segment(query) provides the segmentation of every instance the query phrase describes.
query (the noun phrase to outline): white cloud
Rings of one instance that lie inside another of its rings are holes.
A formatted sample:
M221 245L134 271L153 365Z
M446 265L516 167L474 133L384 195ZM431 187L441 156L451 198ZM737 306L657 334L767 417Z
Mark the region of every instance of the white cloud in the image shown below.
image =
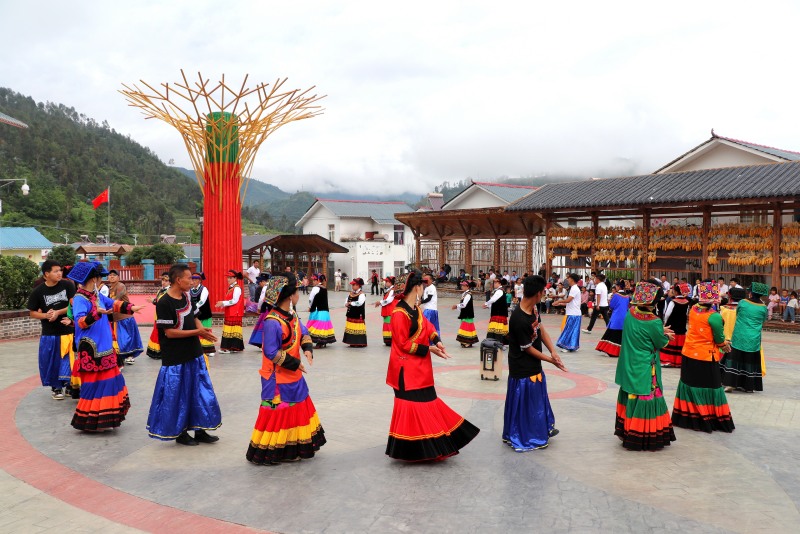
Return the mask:
M1 84L38 100L64 103L132 137L167 160L190 165L180 137L166 124L145 120L118 93L122 83L178 81L180 67L189 74L238 81L248 72L252 83L286 76L293 87L317 86L318 93L327 94L325 115L282 128L260 148L253 176L289 189L395 192L397 188L422 193L443 180L537 173L595 173L623 157L637 161L639 172L651 171L707 138L711 126L722 134L789 149L800 149L794 116L795 79L793 57L798 6L787 1L761 6L744 2L673 2L668 4L573 2L566 4L458 2L349 3L204 2L72 3L37 1L5 5L0 63L3 67Z

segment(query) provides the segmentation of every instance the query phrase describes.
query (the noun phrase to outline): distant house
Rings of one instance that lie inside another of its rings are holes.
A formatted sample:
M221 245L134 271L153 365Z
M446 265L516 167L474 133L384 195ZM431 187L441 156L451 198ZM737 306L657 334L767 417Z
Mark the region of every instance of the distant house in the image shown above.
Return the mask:
M655 171L654 174L659 174L752 165L781 163L800 160L800 152L785 150L717 135L712 128L711 138L683 154Z
M539 188L534 186L516 185L497 183L473 181L471 184L442 206L442 210L469 209L499 207L505 207Z
M395 275L401 272L410 261L413 249L413 236L410 229L395 219L394 213L414 212L414 208L404 202L387 202L352 200L316 199L315 203L311 206L296 224L303 234L318 234L348 249L347 253L330 254L330 259L334 264L334 269L340 269L352 278L361 276L366 281L371 270L375 270L382 276Z
M33 227L0 227L0 255L24 257L38 264L47 259L47 256L53 247L53 243Z

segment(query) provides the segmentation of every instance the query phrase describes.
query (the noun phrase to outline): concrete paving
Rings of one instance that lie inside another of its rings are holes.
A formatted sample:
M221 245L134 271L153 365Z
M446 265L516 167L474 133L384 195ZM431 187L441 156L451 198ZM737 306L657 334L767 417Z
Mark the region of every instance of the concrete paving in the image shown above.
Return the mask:
M384 456L393 396L384 382L389 349L381 343L379 310L368 307L369 348L352 349L339 342L315 353L315 363L306 377L328 440L315 459L270 467L251 466L244 458L259 402L260 353L253 347L238 355L218 355L211 360L211 374L224 416L218 444L189 447L148 439L145 423L159 362L142 357L124 370L133 406L121 429L99 435L84 435L69 427L75 400L53 401L45 388L38 387L35 340L0 343L0 415L12 429L0 446L0 532L34 532L54 527L71 532L198 531L349 532L640 532L644 530L707 532L800 532L800 392L796 386L800 337L769 332L764 339L768 368L764 393L728 395L736 428L734 434L704 434L676 428L677 442L656 453L625 451L613 433L617 388L613 383L616 361L592 349L603 333L602 321L591 335L582 334L580 351L565 356L569 374L546 368L558 434L548 449L518 454L500 442L505 382L480 381L477 348L463 350L454 340L458 324L452 298L439 298L444 341L455 358L446 362L435 358L437 391L450 406L480 428L481 434L456 457L434 464L404 464ZM671 407L680 370L664 369L665 396ZM331 312L339 339L345 326L343 309ZM543 319L552 336L557 337L560 317L550 315ZM477 327L482 339L488 322L488 310L478 310ZM301 317L308 315L301 299Z

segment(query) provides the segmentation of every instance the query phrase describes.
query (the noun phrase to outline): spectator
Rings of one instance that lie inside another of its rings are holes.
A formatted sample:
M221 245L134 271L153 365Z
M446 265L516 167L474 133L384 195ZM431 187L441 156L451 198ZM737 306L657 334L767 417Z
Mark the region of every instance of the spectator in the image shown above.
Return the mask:
M341 269L337 269L337 270L334 274L335 284L334 291L341 291L342 283L342 274Z
M580 287L581 295L581 310L582 316L588 316L589 310L588 312L589 292L586 286Z
M780 304L780 300L781 298L778 294L777 288L773 286L770 290L767 307L768 311L768 320L772 320L775 308Z
M260 274L260 264L258 260L256 260L251 263L250 267L246 270L246 274L248 279L249 301L255 301L256 297L257 279Z
M790 298L786 306L783 316L783 321L789 320L793 325L795 322L798 305L798 295L796 291L791 291Z
M787 289L782 289L779 305L779 313L782 318L789 302L789 293Z
M556 297L556 291L552 284L548 283L547 282L545 292L545 309L547 314L551 313L551 307Z
M567 291L564 286L563 283L559 282L556 289L556 297L553 306L556 308L557 314L564 314L566 304L559 304L558 301L566 299L567 295Z
M371 286L371 295L380 295L379 284L379 276L376 270L373 269L370 276Z

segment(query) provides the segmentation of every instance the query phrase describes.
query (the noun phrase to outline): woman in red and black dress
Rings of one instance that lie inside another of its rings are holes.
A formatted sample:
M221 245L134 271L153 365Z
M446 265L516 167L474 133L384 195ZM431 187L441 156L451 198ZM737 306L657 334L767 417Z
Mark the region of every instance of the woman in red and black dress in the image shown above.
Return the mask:
M244 350L244 344L242 330L242 323L244 312L244 300L242 290L242 283L243 277L242 273L234 270L227 271L227 282L229 286L226 295L225 300L217 302L215 308L224 308L224 319L222 335L220 346L221 348L220 353L226 354L233 352L240 352Z
M662 367L680 367L682 362L682 350L685 342L687 330L687 322L690 303L688 299L690 292L690 288L688 284L684 283L675 286L670 290L674 292L670 303L666 305L664 316L664 323L674 332L675 336L666 347L662 348L660 352L660 362Z
M392 313L392 343L386 383L394 389L395 396L386 454L392 458L408 461L440 460L456 454L478 434L479 429L456 413L437 397L434 385L431 354L447 359L448 355L434 327L422 314L418 306L423 290L422 275L418 270L397 277L394 290L402 296Z

